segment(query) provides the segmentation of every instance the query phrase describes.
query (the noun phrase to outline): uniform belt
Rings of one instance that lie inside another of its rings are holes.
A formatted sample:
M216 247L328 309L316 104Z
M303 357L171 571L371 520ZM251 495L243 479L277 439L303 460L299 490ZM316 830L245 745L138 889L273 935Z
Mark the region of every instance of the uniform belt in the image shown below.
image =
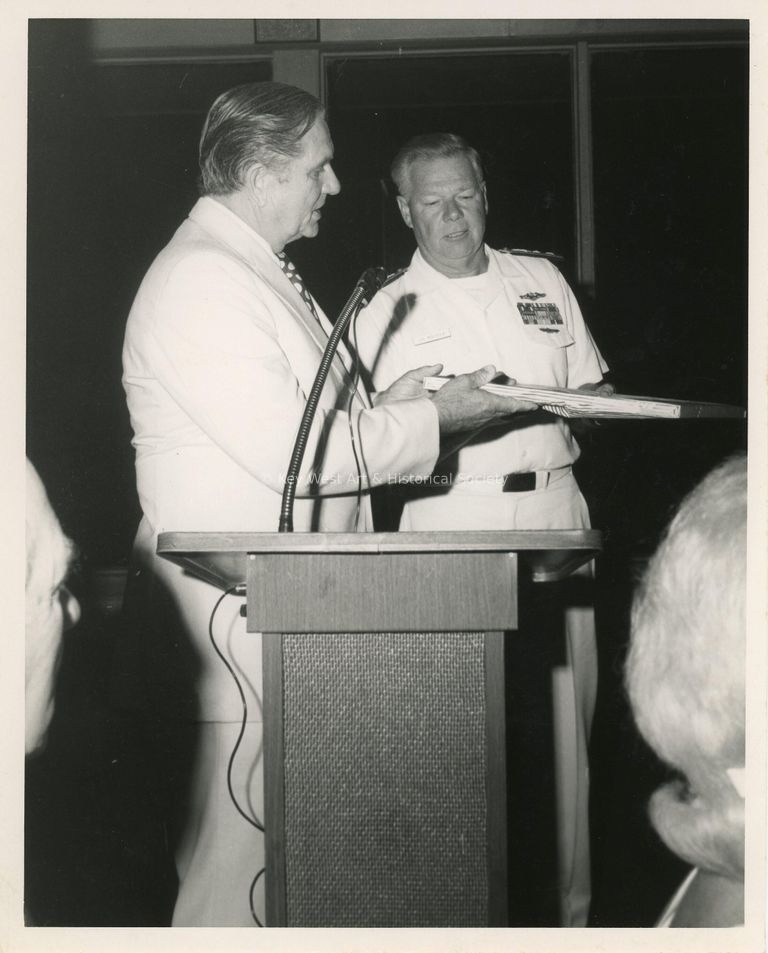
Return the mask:
M572 467L568 466L552 470L527 472L511 473L504 476L503 487L503 492L526 492L543 489L559 479L570 473Z

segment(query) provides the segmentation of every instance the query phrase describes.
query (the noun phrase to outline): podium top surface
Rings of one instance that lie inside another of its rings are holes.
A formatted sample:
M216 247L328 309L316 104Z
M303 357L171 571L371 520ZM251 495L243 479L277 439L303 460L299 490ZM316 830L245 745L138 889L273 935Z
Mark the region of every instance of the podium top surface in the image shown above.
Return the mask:
M246 582L247 563L250 556L279 556L286 553L371 555L387 553L450 552L515 552L530 568L534 581L552 581L566 577L578 567L590 561L601 550L602 536L598 530L537 530L533 531L452 531L365 533L287 533L243 532L221 533L191 532L166 532L159 535L157 549L159 555L181 565L189 572L223 589Z

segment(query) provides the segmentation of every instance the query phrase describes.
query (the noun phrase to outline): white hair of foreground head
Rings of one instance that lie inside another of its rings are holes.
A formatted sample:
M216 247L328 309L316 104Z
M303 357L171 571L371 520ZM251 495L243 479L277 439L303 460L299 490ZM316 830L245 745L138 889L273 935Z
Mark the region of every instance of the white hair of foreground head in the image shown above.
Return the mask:
M27 460L26 477L26 570L25 603L25 751L29 753L41 744L53 712L53 687L63 631L79 619L79 604L63 584L72 556L72 544L64 535L39 476L31 463Z
M744 767L745 735L745 610L747 477L745 457L733 457L714 470L684 500L646 571L635 597L631 618L631 645L627 663L627 686L639 730L657 754L685 778L656 790L650 804L651 821L669 849L691 864L734 878L744 877L744 801L727 774L729 769Z

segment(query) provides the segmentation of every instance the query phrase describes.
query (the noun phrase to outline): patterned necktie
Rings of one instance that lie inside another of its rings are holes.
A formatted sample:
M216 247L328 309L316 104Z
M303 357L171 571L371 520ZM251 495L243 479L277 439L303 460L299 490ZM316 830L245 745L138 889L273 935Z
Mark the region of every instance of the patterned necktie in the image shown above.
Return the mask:
M309 292L307 288L293 263L283 251L277 255L282 269L294 287L299 293L312 314L318 322L320 320Z

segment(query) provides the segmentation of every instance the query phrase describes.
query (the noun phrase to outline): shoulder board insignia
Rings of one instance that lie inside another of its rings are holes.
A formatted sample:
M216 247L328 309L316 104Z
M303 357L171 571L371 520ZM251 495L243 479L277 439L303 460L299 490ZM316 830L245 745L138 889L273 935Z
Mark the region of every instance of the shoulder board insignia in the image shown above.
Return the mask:
M381 288L385 287L398 279L408 271L408 267L404 267L388 275L384 282L382 283Z
M544 251L513 248L502 248L497 251L506 254L512 255L545 258L553 262L563 263L564 257L553 252L548 252Z

